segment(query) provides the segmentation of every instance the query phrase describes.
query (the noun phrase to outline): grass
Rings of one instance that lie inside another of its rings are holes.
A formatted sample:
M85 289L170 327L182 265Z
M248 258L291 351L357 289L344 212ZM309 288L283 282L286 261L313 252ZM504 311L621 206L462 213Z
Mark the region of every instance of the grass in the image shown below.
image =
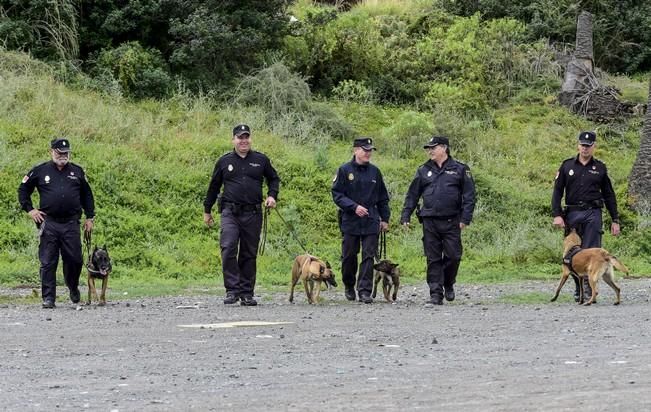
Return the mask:
M165 101L131 102L85 90L72 90L55 81L42 64L15 53L0 52L0 211L0 285L38 284L37 240L34 226L18 206L15 192L23 175L34 165L47 160L49 139L66 134L73 144L73 161L85 167L96 198L97 220L93 241L107 245L115 265L111 283L114 293L139 296L187 293L222 293L217 230L207 230L202 223L202 203L215 160L230 149L231 126L245 121L253 127L253 147L269 155L282 178L279 211L311 252L331 261L339 278L340 237L329 187L337 167L352 157L348 138L300 144L267 128L267 113L259 107L221 107L207 99L179 95ZM462 118L451 114L422 112L414 108L386 107L324 101L361 134L375 137L379 149L372 159L382 170L391 193L392 220L388 240L388 256L400 263L406 285L424 282L425 260L422 254L421 229L413 217L410 231L397 227L404 195L417 167L426 160L420 141L443 123L451 133L452 155L470 165L477 185L478 201L474 223L464 231L464 257L458 278L461 283L513 282L522 279L557 280L561 234L551 227L550 200L553 177L562 160L575 154L575 134L582 129L597 129L600 137L596 156L606 161L618 195L623 223L623 235L619 238L604 235L604 246L623 259L636 275L651 276L649 218L635 213L626 205L627 179L639 145L639 117L622 124L596 125L576 117L554 104L514 103L494 111L487 119ZM258 259L258 285L264 290L287 290L292 259L303 250L275 213L270 217L266 253ZM642 84L631 79L624 85L640 91Z

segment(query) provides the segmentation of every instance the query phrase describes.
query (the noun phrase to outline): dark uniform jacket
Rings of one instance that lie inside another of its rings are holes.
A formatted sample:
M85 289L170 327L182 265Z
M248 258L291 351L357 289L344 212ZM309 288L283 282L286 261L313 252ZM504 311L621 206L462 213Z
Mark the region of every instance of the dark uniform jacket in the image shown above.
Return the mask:
M39 191L40 200L39 209L52 219L67 220L80 219L83 208L86 218L93 218L95 214L94 207L94 197L82 168L73 163L68 163L60 171L52 160L34 167L23 179L18 191L18 195L21 208L27 212L35 208L32 203L31 196L35 188Z
M388 223L390 218L389 197L381 172L377 167L370 163L364 165L356 163L354 159L340 166L333 182L332 191L333 200L340 210L340 228L342 233L352 235L367 235L379 233L380 220ZM358 205L367 208L369 215L362 218L354 213Z
M266 179L268 186L268 195L278 200L278 195L280 183L280 179L276 171L272 166L270 160L265 154L251 150L243 159L234 150L220 157L215 166L204 203L204 211L209 214L216 200L223 185L222 201L244 206L259 205L263 202L262 191L263 180Z
M467 225L471 223L475 204L475 193L474 182L471 176L469 167L449 156L440 169L434 161L429 160L418 169L407 193L401 217L401 223L409 222L411 215L418 204L418 200L422 195L423 201L423 206L417 214L422 217L453 218L460 215L460 221Z
M586 209L600 207L604 204L609 212L612 219L617 220L618 214L615 194L605 164L594 157L584 166L579 160L578 155L564 161L559 168L555 181L552 198L552 213L554 217L562 215L561 200L565 191L565 203L569 206L574 206Z

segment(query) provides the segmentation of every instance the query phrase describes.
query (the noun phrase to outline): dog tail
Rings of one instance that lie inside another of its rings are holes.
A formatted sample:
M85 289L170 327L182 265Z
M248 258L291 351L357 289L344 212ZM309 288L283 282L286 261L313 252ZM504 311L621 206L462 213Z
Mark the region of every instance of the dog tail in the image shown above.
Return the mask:
M624 273L629 274L629 269L614 256L609 254L608 258L615 268L620 271Z

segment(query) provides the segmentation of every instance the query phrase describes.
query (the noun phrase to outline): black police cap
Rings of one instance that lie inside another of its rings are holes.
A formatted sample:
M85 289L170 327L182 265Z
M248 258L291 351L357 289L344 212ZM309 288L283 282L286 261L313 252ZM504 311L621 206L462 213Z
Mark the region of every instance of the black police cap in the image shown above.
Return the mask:
M71 150L69 141L65 138L57 138L51 141L51 149L54 149L60 152L68 152Z
M373 146L373 142L372 138L368 137L359 137L361 138L356 138L353 143L353 147L360 147L365 150L369 151L370 150L375 150L377 149Z
M449 147L449 140L447 137L441 136L434 136L422 147L425 148L429 148L434 147L440 144L441 144L445 145Z
M583 145L587 145L591 146L595 144L596 138L596 133L591 131L581 131L578 136L579 144Z
M233 130L233 134L234 136L238 136L242 134L251 134L250 128L248 125L244 124L240 124L240 125L235 126Z

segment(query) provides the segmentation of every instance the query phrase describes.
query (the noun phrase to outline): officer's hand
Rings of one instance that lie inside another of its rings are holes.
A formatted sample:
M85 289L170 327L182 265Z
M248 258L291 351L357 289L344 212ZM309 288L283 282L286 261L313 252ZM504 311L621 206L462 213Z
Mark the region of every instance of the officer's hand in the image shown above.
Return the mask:
M356 215L360 217L364 217L369 215L368 210L368 209L360 205L358 205L355 210Z
M89 233L92 232L93 226L94 226L94 222L93 219L86 219L84 223L84 231Z
M44 222L46 214L38 209L35 208L28 212L28 213L35 223L40 224Z
M553 220L553 225L560 228L564 228L565 227L565 223L562 217L560 216L556 216Z
M460 229L463 230L467 225L461 222L459 224Z
M614 236L618 236L620 233L621 232L620 225L619 223L612 223L611 226L611 234Z
M208 227L212 227L214 225L214 221L211 213L204 213L203 218L204 222Z
M410 227L410 222L402 222L401 225L402 228L405 229L409 229Z
M386 222L381 221L380 224L380 231L385 232L389 230L389 224Z
M270 196L266 199L265 203L265 207L270 208L275 208L276 204L276 200L272 197Z

